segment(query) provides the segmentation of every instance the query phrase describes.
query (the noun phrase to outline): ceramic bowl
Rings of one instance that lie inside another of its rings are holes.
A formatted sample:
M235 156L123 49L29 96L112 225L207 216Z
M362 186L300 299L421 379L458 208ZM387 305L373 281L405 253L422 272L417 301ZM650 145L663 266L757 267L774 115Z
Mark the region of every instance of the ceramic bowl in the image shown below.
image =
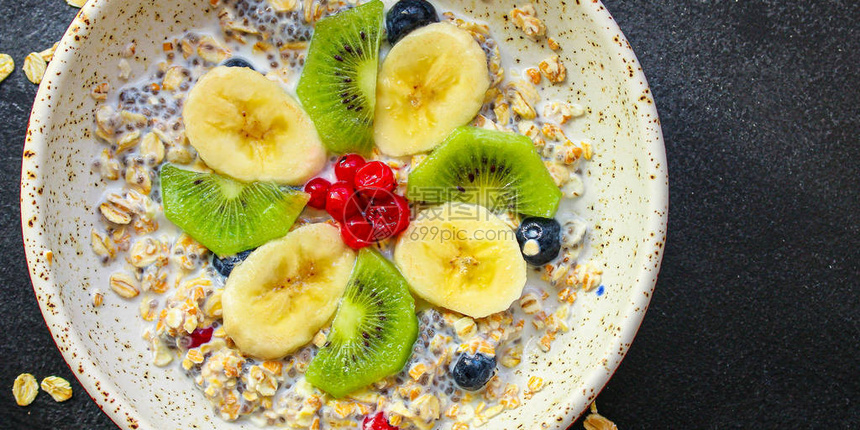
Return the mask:
M113 89L122 85L116 75L122 49L133 40L138 46L132 62L132 76L140 76L151 59L157 58L163 38L216 20L208 0L89 0L68 29L41 84L31 116L23 158L21 205L24 244L34 289L46 321L61 352L79 380L104 411L123 429L223 429L254 428L250 422L228 423L215 417L209 403L177 367L165 369L152 366L142 335L137 302L122 299L106 289L106 280L115 268L102 265L90 248L90 229L98 221L94 208L104 190L90 166L100 149L91 131L96 103L89 94L93 85L107 80ZM586 106L586 117L574 121L572 134L590 137L597 156L585 165L586 194L576 204L576 211L590 222L589 243L591 260L603 265L604 295L581 293L574 307L570 331L560 335L550 351L522 364L517 375L522 385L529 374L544 378L547 386L518 409L497 415L486 427L494 429L562 429L572 422L598 394L627 352L647 309L659 270L666 231L668 188L665 154L657 112L644 75L633 51L607 10L599 1L541 1L536 3L538 14L563 48L559 53L569 72L568 84L545 88L542 94ZM548 48L525 39L505 18L515 1L454 0L440 3L488 22L497 40L505 40L513 61L532 66L552 53ZM96 287L106 291L104 306L93 308L91 295Z

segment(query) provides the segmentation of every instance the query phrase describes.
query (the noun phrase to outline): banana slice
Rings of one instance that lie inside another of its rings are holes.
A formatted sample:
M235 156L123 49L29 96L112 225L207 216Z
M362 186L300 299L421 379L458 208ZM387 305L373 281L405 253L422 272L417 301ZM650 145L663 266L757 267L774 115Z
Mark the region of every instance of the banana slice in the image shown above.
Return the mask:
M421 211L416 219L400 237L394 252L394 259L415 294L435 305L450 309L475 318L479 318L508 309L513 301L520 297L526 281L527 267L521 254L513 231L501 220L484 207L461 203L449 203Z
M247 67L215 67L203 76L191 90L182 113L187 137L205 163L214 170L242 181L270 181L291 185L301 185L322 170L326 161L326 154L316 130L307 113L276 83Z
M486 54L468 32L448 23L435 23L412 32L396 44L385 59L378 77L374 135L376 144L383 153L392 156L403 156L429 151L439 144L454 129L471 121L480 110L490 83Z
M222 297L224 329L243 353L265 360L281 358L311 341L316 332L330 320L345 289L355 262L355 253L343 243L337 228L328 224L314 224L296 229L283 238L269 243L256 250L242 263L235 268L228 279Z

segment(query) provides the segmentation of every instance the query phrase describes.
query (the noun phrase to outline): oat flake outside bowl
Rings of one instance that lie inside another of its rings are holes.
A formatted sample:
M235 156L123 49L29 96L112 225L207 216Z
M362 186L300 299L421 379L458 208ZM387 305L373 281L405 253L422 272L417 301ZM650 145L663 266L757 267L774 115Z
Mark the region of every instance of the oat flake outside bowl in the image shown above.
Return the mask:
M93 289L104 289L112 268L103 265L90 249L89 234L97 216L92 205L101 197L100 180L89 168L99 149L91 130L96 101L89 96L93 85L106 81L114 88L122 85L116 74L121 52L131 40L138 46L132 61L132 76L139 76L159 51L164 37L217 20L208 0L165 1L91 0L79 13L64 36L41 84L32 113L23 155L21 209L25 251L36 296L57 345L80 381L101 408L123 429L206 428L257 428L249 422L227 423L215 417L203 396L177 367L158 368L151 365L145 343L141 338L137 303L108 294L102 307L92 307ZM606 295L587 294L573 306L572 330L561 336L549 353L538 355L517 371L517 377L542 376L547 386L519 408L493 417L487 429L564 429L598 394L627 352L650 301L659 270L666 234L668 183L664 148L657 111L644 75L632 49L600 1L543 1L534 3L549 32L563 46L559 54L569 71L568 83L543 89L544 94L587 107L587 115L573 123L576 133L591 138L597 155L585 168L586 195L575 203L575 210L590 223L590 259L603 265ZM513 58L531 66L552 54L543 41L536 43L523 37L504 16L516 4L511 1L452 0L436 3L487 22Z

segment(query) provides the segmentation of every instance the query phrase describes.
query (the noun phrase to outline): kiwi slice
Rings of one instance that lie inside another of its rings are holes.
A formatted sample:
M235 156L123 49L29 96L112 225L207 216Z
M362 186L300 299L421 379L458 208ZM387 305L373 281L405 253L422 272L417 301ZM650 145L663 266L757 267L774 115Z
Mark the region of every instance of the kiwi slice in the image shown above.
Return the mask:
M313 121L325 146L331 151L337 153L355 152L365 154L369 153L373 146L372 127L375 110L375 101L379 48L383 33L383 2L375 0L358 7L327 17L318 22L309 49L308 56L297 89L297 95Z
M307 381L338 399L385 377L401 371L411 354L418 331L418 321L415 312L415 302L409 291L407 282L393 264L377 252L365 247L360 252L355 266L336 314L326 343L312 360L306 373Z
M162 196L165 216L186 233L219 256L230 255L260 246L271 240L286 235L309 200L308 194L271 183L243 183L218 174L187 171L168 164L162 167L160 175Z
M528 137L510 133L465 126L454 130L409 176L407 195L410 200L437 203L459 201L482 205L495 212L511 211L533 216L552 218L557 211L562 194L556 185Z

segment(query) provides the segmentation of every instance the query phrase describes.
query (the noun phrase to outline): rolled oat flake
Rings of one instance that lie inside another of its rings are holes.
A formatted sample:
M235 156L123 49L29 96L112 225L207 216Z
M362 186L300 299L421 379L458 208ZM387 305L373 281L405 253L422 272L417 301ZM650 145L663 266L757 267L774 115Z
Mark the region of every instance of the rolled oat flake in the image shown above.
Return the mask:
M51 395L56 402L64 402L72 397L72 389L69 382L61 377L54 376L50 376L43 379L41 383L41 389Z
M47 64L43 57L38 53L32 52L24 60L23 70L28 80L34 84L40 84L47 68Z
M13 385L13 395L16 401L19 406L27 406L32 403L38 394L38 385L34 375L27 373L22 373L15 378Z
M15 64L11 56L7 54L0 54L0 83L13 72Z

